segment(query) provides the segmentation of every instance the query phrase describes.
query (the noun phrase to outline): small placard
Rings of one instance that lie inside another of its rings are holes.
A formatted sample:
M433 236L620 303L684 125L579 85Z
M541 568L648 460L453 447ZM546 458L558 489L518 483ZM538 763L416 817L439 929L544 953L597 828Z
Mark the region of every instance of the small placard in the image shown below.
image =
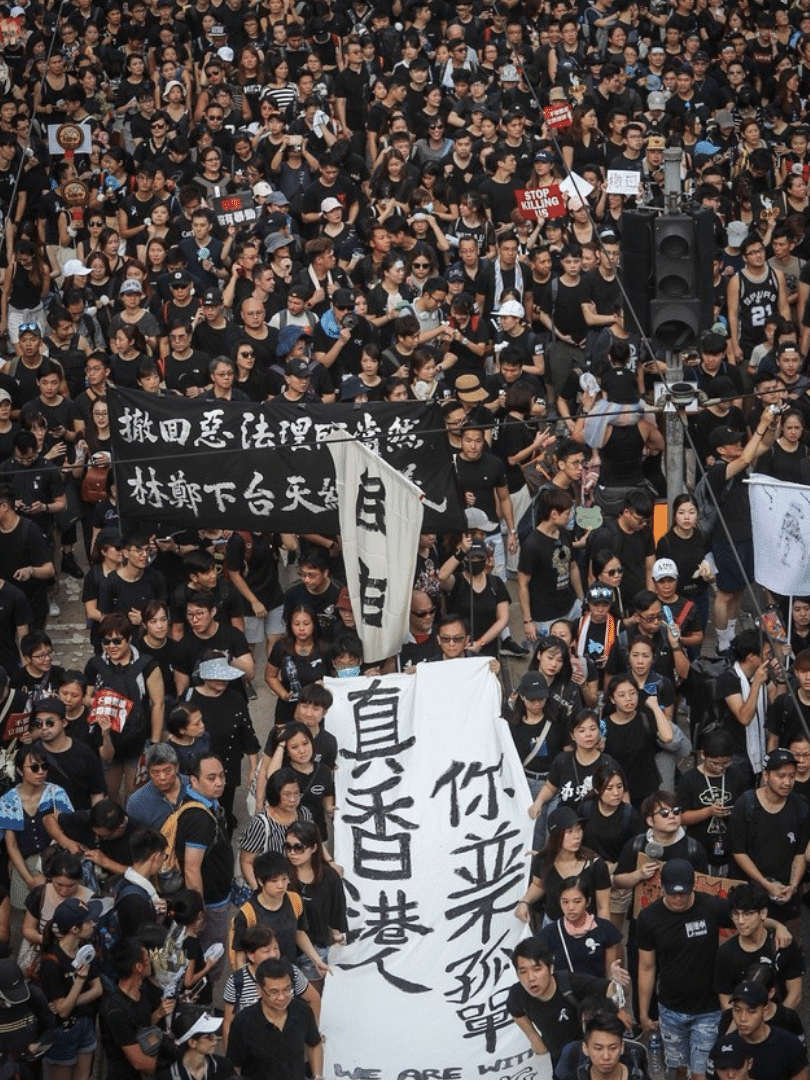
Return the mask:
M72 126L78 128L82 133L82 141L73 149L73 153L90 153L92 150L92 130L90 125L78 123ZM56 138L56 134L63 125L59 124L50 124L47 126L48 136L48 150L52 154L63 156L66 151L59 143Z
M570 105L566 103L557 103L543 108L544 116L548 127L554 130L562 130L571 126L572 120L572 111Z
M609 169L605 191L609 194L618 194L626 196L635 196L639 195L640 173L634 170L619 170Z
M550 186L529 190L520 189L516 191L517 204L524 219L535 220L541 215L546 218L565 217L566 209L560 186L555 184Z

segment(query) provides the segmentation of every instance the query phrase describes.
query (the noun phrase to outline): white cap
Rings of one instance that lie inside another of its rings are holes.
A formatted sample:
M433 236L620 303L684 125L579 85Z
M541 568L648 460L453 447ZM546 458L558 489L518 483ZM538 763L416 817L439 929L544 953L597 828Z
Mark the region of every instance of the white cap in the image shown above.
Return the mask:
M84 265L82 261L78 259L68 259L63 268L63 276L66 277L78 275L90 275L91 269Z
M217 51L217 56L226 63L231 63L234 58L234 52L232 48L228 46L222 46Z
M321 202L321 206L320 208L322 213L326 213L337 208L342 208L342 205L338 199L334 197L327 197Z
M667 558L657 559L652 568L652 577L654 581L659 581L665 578L673 578L677 580L679 576L677 565L672 559Z
M252 190L255 197L266 197L270 195L273 189L267 181L259 181L254 185Z
M519 301L510 299L503 303L495 314L499 317L504 316L509 316L521 319L525 317L525 308Z

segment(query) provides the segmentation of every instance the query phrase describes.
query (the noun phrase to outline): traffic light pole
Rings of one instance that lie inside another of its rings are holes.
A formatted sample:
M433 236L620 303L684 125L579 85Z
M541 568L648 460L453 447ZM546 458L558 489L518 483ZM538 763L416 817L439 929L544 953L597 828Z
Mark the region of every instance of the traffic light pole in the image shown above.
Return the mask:
M664 409L666 450L665 448L666 460L667 500L671 514L673 499L685 490L684 481L684 448L683 429L676 405L669 401ZM679 352L672 350L666 351L667 382L669 386L681 381L684 375Z

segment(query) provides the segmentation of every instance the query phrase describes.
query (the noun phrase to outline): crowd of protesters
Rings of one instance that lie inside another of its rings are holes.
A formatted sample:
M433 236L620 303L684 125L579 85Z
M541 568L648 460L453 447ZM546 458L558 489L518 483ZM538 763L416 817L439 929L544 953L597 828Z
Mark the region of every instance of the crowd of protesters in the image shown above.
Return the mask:
M320 1002L330 957L353 933L332 841L337 754L324 675L351 678L482 654L503 683L504 715L531 792L535 850L515 915L534 931L516 950L507 1011L560 1079L624 1080L656 1066L630 1036L663 1034L666 1067L699 1080L808 1080L801 1004L801 917L810 829L810 598L773 597L769 634L753 626L743 604L755 572L747 471L809 484L810 210L810 4L713 6L706 0L485 0L368 2L77 0L2 8L0 25L0 209L4 231L0 301L0 833L0 1079L87 1080L100 1053L105 1077L323 1078ZM421 534L407 636L398 654L370 665L364 656L337 536L230 531L217 522L159 537L118 513L108 387L215 402L436 402L466 515L466 530ZM711 313L681 360L700 402L686 423L688 485L667 491L664 424L653 406L668 363L639 331L625 235L629 212L671 208L663 155L681 148L679 209L708 213ZM79 580L88 633L85 663L66 669L47 629L62 617L65 577ZM696 874L738 882L725 900L696 889ZM634 195L609 192L608 169L638 174ZM639 912L633 898L659 879L664 895ZM669 526L652 533L655 504L670 500ZM549 127L544 108L568 105L570 122ZM533 212L543 188L565 215Z

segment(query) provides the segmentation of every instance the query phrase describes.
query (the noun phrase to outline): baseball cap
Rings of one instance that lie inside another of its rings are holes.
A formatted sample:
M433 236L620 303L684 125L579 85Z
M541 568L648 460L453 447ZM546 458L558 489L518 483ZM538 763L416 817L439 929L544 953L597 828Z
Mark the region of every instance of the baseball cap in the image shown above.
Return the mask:
M661 871L661 884L665 895L684 895L694 891L695 875L692 865L684 859L674 859L666 862Z
M303 327L292 325L287 325L279 331L276 355L280 357L288 354L299 340L302 337L306 336L307 331Z
M745 222L735 220L728 223L726 229L728 245L732 247L739 247L749 234L749 227Z
M18 964L10 959L2 959L0 963L0 995L10 1006L23 1003L29 999L30 993L28 984Z
M333 197L329 197L323 200L322 200L320 209L322 213L326 213L332 210L341 208L341 204L339 200Z
M721 109L716 113L715 120L718 127L723 128L734 128L734 117L732 112L727 109Z
M582 819L578 813L572 808L568 806L560 806L548 816L547 823L547 829L549 833L570 828L580 823Z
M525 673L519 683L516 691L518 695L525 697L531 700L539 700L549 698L549 687L543 675L538 671L533 671Z
M534 159L535 162L550 163L554 163L554 156L552 152L548 150L540 150L535 154Z
M465 374L460 376L456 381L455 388L456 395L460 400L476 402L484 401L488 396L477 375L473 374Z
M677 579L679 575L677 566L673 559L663 558L655 561L652 570L652 577L654 581L659 581L665 578L673 578Z
M81 925L87 922L96 922L104 909L102 902L97 900L92 900L86 903L75 897L71 897L59 904L54 913L53 922L57 929L63 934L69 931L72 927Z
M131 278L124 281L121 285L119 291L119 295L138 294L142 294L143 290L141 283L137 279Z
M187 273L181 270L178 270L171 273L169 279L170 287L179 287L186 286L191 284L191 278Z
M297 358L287 362L285 366L285 374L290 376L302 378L309 376L309 364L304 358Z
M35 699L31 711L33 716L42 713L51 713L64 718L66 714L66 708L63 702L57 696L48 696Z
M786 765L791 765L796 766L796 759L789 749L781 748L777 748L767 755L763 768L766 771L774 770Z
M450 283L464 280L464 273L462 269L458 267L452 267L445 272L444 276L446 281Z
M0 388L0 402L6 401L11 402L12 400L11 396L9 392L3 388Z
M222 302L222 296L219 290L211 288L205 291L202 297L202 305L220 305Z
M342 402L350 402L355 400L358 395L367 392L367 388L363 383L359 376L350 376L344 379L340 386L339 399Z
M765 986L761 983L756 982L752 980L746 980L736 986L730 997L730 1002L741 1001L750 1006L754 1007L767 1005L768 1001L768 992Z
M717 146L708 140L702 140L697 142L694 148L694 153L697 155L704 155L711 156L721 152L721 148Z
M507 64L501 69L500 76L500 82L512 81L517 82L519 78L518 70L513 64Z
M715 450L725 446L733 445L744 442L744 434L740 431L734 430L727 426L723 426L717 428L711 432L709 440L711 449Z
M347 587L343 586L335 604L335 610L352 611L350 595Z
M20 328L20 337L27 333L31 333L38 337L42 337L42 331L40 327L37 323L29 323L25 324L25 329Z
M68 259L63 268L63 276L66 277L78 275L89 275L91 271L80 259Z
M647 103L648 108L652 110L664 110L666 106L666 97L661 91L653 91L648 96Z
M355 304L355 298L353 293L349 288L342 287L335 290L331 298L333 305L345 308L353 308Z
M587 590L586 599L589 603L612 603L614 599L613 590L608 586L600 584L594 584Z
M488 533L493 531L497 528L497 524L489 519L485 511L476 507L469 507L465 509L466 522L468 530L481 530Z
M500 308L495 313L498 317L505 316L519 318L525 318L525 308L518 300L507 300L501 304Z
M717 1040L710 1052L710 1056L715 1068L741 1068L751 1058L751 1050L736 1030Z
M270 184L266 181L259 181L254 185L252 189L254 196L266 198L271 195L273 190Z
M289 198L282 192L277 190L271 192L267 197L267 201L272 204L290 206Z

